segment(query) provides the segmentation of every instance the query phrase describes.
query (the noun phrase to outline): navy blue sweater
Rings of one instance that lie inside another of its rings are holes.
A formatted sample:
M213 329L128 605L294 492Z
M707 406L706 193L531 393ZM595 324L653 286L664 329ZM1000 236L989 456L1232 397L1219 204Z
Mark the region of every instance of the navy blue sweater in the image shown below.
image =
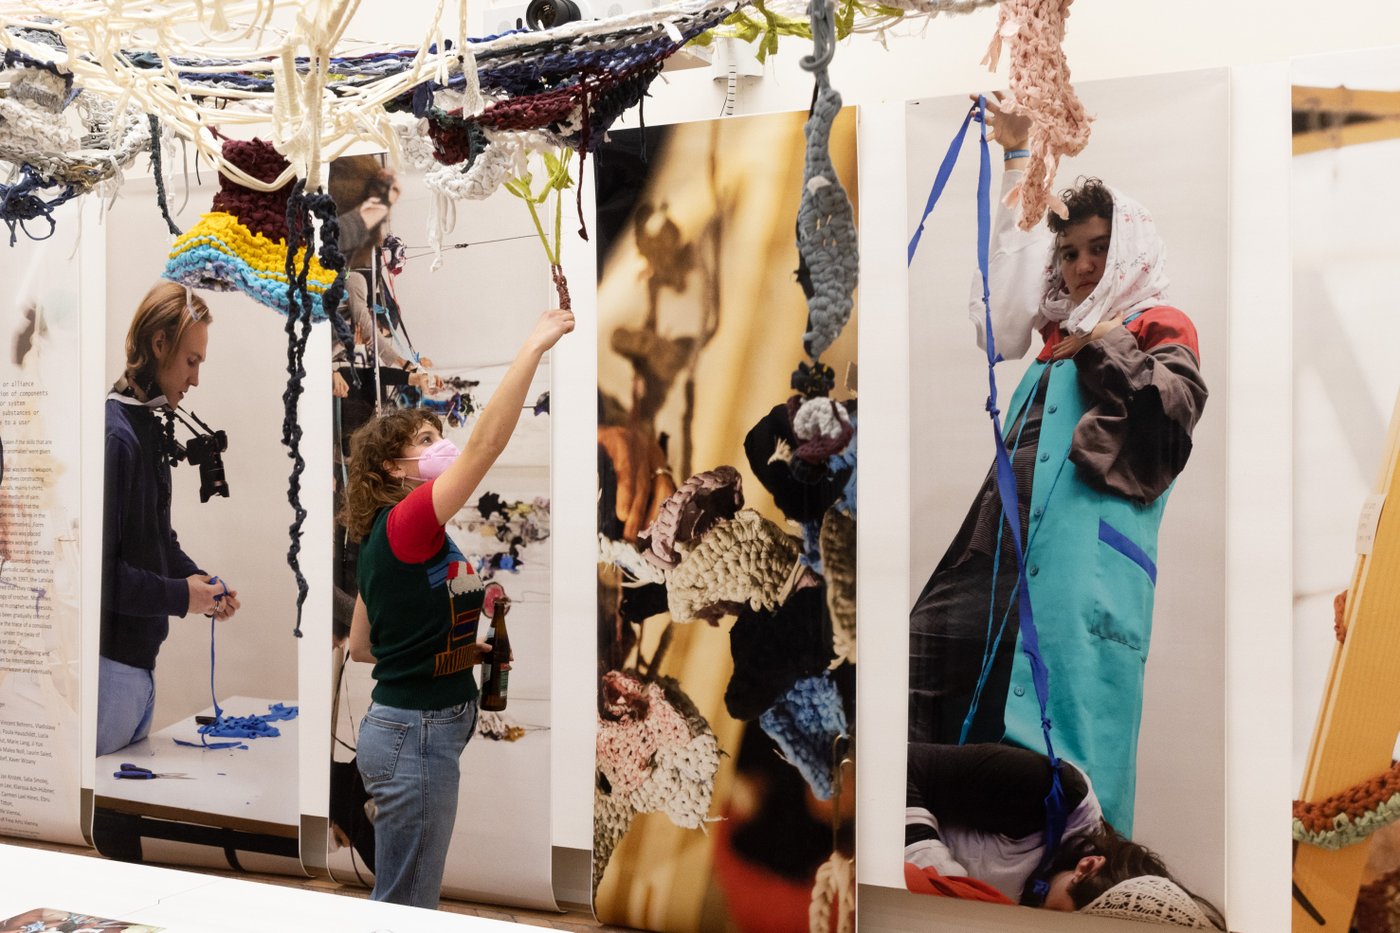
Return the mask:
M171 526L171 471L160 455L164 427L153 410L108 399L106 406L105 478L100 652L103 657L138 668L153 669L159 648L169 632L169 615L184 616L188 610L189 595L186 576L202 572L183 551Z

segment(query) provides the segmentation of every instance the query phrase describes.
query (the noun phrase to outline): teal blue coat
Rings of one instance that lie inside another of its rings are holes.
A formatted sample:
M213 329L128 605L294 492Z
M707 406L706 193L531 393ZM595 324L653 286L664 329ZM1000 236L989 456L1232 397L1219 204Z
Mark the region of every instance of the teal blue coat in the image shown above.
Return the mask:
M1089 775L1108 821L1124 835L1132 835L1137 744L1141 717L1145 666L1151 633L1155 587L1158 531L1169 490L1147 506L1089 486L1068 458L1074 429L1092 402L1083 392L1073 360L1033 363L1014 393L1005 422L1014 425L1025 409L1046 366L1051 366L1035 466L1026 539L1027 584L1042 656L1049 673L1049 714L1054 751ZM1029 666L1018 642L1005 710L1006 740L1033 750L1044 750L1041 717Z

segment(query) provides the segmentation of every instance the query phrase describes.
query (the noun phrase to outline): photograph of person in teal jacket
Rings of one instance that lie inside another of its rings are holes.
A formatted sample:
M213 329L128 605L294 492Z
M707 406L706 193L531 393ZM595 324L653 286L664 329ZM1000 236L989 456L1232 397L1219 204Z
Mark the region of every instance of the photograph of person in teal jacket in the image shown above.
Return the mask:
M1047 710L1056 754L1091 778L1108 824L1127 837L1133 832L1137 749L1157 575L1157 535L1170 491L1192 452L1192 435L1207 398L1195 325L1168 300L1165 247L1147 210L1095 178L1081 178L1061 195L1066 210L1028 232L1017 228L1015 210L998 209L992 235L990 268L991 322L997 353L1010 360L1026 355L1035 332L1044 343L1002 411L1004 435L1017 494L1025 583L1050 684ZM1044 752L1042 713L1021 636L1017 556L992 467L956 535L911 609L909 741L948 744L1002 742ZM1022 181L1028 121L1005 113L992 101L988 123L1006 153L1003 195ZM979 277L971 311L982 341L985 324Z

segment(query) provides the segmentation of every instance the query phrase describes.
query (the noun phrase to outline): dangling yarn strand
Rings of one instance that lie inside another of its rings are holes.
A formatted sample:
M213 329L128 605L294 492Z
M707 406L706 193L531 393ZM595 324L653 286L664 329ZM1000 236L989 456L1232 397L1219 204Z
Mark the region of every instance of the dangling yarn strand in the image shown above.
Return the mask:
M148 114L151 142L151 168L155 181L158 204L171 236L179 237L182 232L171 217L164 180L160 121L156 114Z
M287 223L288 229L286 272L289 284L287 317L285 329L288 339L287 363L288 383L283 395L284 413L282 444L288 448L293 464L288 483L288 500L293 509L294 521L289 528L290 540L287 559L297 584L296 616L294 635L301 638L301 613L309 587L299 565L301 527L307 514L300 502L300 477L306 465L298 447L303 433L297 417L297 405L303 390L305 346L309 337L312 313L306 282L311 251L312 223L304 203L304 182L298 178L287 203ZM296 252L304 242L306 251L301 267L297 269ZM302 325L299 334L297 327L299 320Z
M286 216L288 233L285 269L289 285L286 331L288 338L287 388L284 392L284 417L282 443L288 448L293 464L288 484L288 500L293 509L294 521L289 528L290 542L287 559L297 583L296 620L293 635L301 637L302 610L309 588L299 565L301 528L307 513L300 501L300 477L306 466L299 447L303 431L297 417L297 405L303 390L305 349L311 330L313 311L307 283L313 251L316 214L321 215L323 265L336 271L336 277L323 298L323 308L336 308L344 291L345 258L329 246L339 234L334 222L334 202L325 194L307 196L304 192L305 182L298 178L288 199ZM299 269L295 258L299 249L304 250ZM331 313L332 320L339 316Z
M809 930L814 933L855 933L855 880L854 863L839 853L833 853L830 859L819 868L812 891L812 898L809 908ZM834 911L838 911L835 926L832 921Z
M45 201L36 191L41 188L56 187L59 183L43 176L28 163L20 165L21 179L11 185L0 184L0 220L6 224L10 232L9 245L13 247L17 241L18 233L22 231L32 240L41 241L52 237L57 227L52 215L53 210L82 193L71 184L51 200ZM49 230L42 235L36 235L28 229L27 222L40 217L49 223Z

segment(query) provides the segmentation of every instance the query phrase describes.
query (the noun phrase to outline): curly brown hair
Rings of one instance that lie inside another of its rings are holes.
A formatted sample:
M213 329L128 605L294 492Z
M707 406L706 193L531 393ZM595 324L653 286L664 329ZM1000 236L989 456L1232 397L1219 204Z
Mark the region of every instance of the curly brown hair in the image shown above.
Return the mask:
M1070 227L1094 217L1098 217L1112 221L1114 202L1111 190L1098 178L1080 176L1073 187L1064 190L1059 194L1069 213L1063 218L1049 211L1046 218L1048 227L1058 235L1063 234Z
M430 424L442 431L442 423L436 414L426 409L410 408L391 410L372 419L356 430L350 439L350 452L343 504L337 518L353 540L360 541L368 536L381 509L395 505L406 496L411 488L386 473L384 463L398 458L424 424Z

